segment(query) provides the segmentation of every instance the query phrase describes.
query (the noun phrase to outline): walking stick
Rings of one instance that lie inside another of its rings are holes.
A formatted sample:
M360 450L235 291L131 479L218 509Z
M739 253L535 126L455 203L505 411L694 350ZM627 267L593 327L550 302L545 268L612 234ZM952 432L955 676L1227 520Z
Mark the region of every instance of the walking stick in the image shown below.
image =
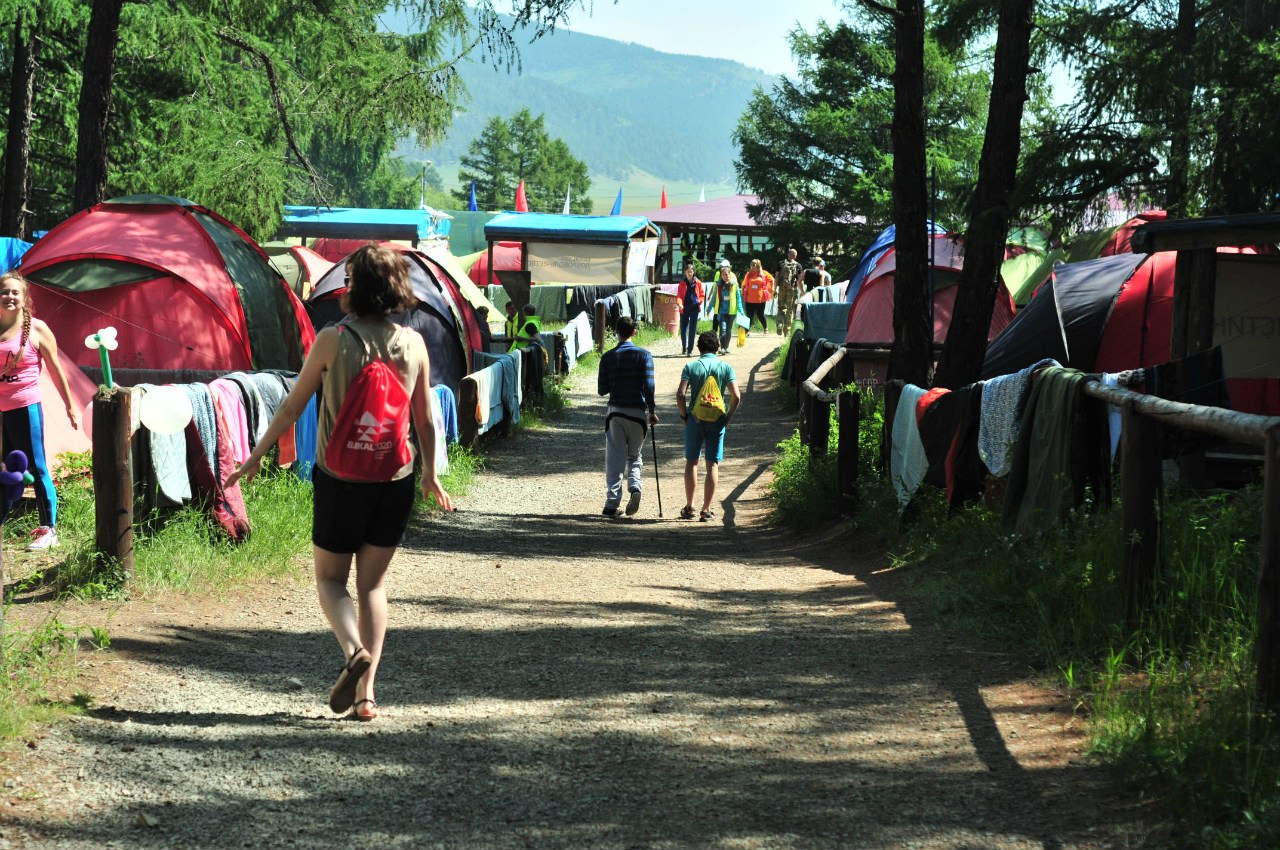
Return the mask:
M658 471L659 467L658 462L656 444L656 425L651 425L650 428L654 460L655 474L655 487L657 496L659 511L659 517L662 518L663 514L661 498L660 481Z

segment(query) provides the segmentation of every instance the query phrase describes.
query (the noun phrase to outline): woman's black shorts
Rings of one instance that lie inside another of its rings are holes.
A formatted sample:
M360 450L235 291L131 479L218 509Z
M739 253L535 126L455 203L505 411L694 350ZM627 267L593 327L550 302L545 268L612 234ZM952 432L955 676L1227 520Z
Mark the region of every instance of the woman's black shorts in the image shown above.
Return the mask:
M326 473L317 465L313 469L314 492L313 497L313 544L327 551L344 554L354 553L366 544L382 547L397 547L402 541L415 499L414 475L389 482L364 483L344 481Z

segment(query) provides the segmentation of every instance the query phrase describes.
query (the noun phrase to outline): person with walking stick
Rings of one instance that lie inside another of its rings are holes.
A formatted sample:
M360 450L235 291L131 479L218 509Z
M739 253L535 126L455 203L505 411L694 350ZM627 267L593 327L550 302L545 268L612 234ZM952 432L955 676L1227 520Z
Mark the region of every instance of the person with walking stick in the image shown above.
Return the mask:
M618 517L624 478L629 492L625 514L632 517L639 509L642 485L642 451L647 428L660 422L655 412L654 391L654 368L651 353L630 341L636 330L634 319L622 316L615 327L619 344L601 357L598 375L598 393L609 397L605 422L606 496L602 516Z

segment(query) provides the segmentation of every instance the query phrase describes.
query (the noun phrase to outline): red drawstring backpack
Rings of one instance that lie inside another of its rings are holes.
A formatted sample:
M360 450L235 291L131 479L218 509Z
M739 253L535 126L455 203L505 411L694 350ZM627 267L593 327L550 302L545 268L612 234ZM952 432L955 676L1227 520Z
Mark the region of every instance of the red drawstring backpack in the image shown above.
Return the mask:
M349 325L339 326L339 347L347 333L362 345L370 362L361 369L348 388L337 415L325 449L324 464L332 474L345 480L360 482L386 482L412 460L409 444L410 398L395 366L377 358Z

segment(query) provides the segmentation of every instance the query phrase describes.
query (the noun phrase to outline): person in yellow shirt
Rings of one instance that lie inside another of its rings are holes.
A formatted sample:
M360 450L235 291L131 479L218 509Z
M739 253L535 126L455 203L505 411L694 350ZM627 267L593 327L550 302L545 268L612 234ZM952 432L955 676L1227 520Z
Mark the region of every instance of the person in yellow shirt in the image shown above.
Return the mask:
M760 259L753 259L748 272L742 280L743 301L748 320L747 333L753 328L755 320L758 318L763 330L768 331L765 314L766 303L774 297L774 277L762 268Z

